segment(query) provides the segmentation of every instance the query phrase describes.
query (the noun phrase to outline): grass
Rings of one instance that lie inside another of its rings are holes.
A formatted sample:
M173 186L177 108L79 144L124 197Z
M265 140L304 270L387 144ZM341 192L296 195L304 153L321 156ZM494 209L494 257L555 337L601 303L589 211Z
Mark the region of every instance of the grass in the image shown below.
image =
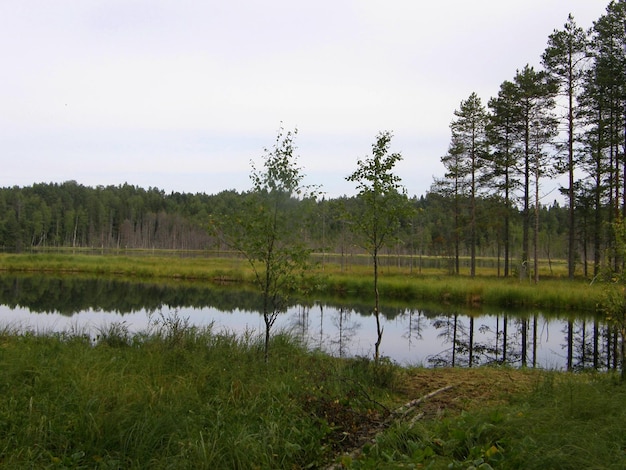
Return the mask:
M605 296L606 285L599 282L591 283L584 279L571 280L557 276L544 276L537 285L517 278L499 278L491 275L491 268L480 271L477 277L443 275L439 270L434 269L418 274L407 269L388 266L382 269L379 287L381 295L385 299L406 302L437 302L469 307L488 306L502 308L537 308L594 312ZM38 272L54 274L72 274L122 277L139 280L180 280L246 284L251 282L252 272L243 260L235 258L193 256L189 257L173 254L97 255L62 253L37 253L33 254L0 254L0 270L11 273ZM339 295L364 299L372 299L372 278L371 268L365 265L352 265L349 271L342 271L339 264L326 263L309 273L316 277L309 280L308 291L320 295Z
M598 283L591 284L584 279L548 278L542 280L537 285L511 278L506 279L487 276L480 276L473 278L460 276L422 275L410 275L400 272L383 275L379 280L379 290L382 298L406 302L437 302L445 304L478 308L485 306L504 308L533 308L538 307L551 310L565 310L595 312L605 293L606 284ZM326 287L328 291L361 298L371 296L372 286L371 276L365 272L361 274L329 274L326 278Z
M423 420L412 426L402 423L396 425L365 450L364 455L357 461L350 463L349 468L360 469L382 468L399 468L464 469L470 468L535 469L620 469L626 467L626 434L621 427L626 415L626 389L613 375L574 375L550 372L535 373L529 390L506 395L501 403L469 405L466 411L442 416L438 419ZM486 380L474 385L483 390L490 375L497 377L500 371L489 371L484 374ZM517 373L506 373L517 379Z
M208 329L198 330L175 317L164 318L149 332L131 336L122 324L115 324L100 333L95 341L79 333L37 336L6 331L0 337L0 391L4 397L0 404L0 467L7 468L293 468L318 465L334 455L338 434L346 440L344 426L352 424L338 415L352 416L354 426L378 412L373 397L384 397L387 391L374 382L369 362L344 362L307 351L296 342L281 334L275 335L271 346L272 360L267 366L263 361L262 342L253 336L215 335ZM366 395L358 384L368 384Z
M0 269L7 272L39 272L55 274L86 274L123 276L140 279L158 279L169 278L194 280L233 281L245 281L245 265L242 260L234 258L224 258L214 257L209 260L199 256L188 257L171 255L170 256L145 254L139 255L98 255L63 253L31 253L27 254L0 254Z
M578 374L499 368L459 369L402 368L385 361L376 368L367 358L337 359L310 350L282 333L273 336L270 364L264 364L261 340L251 335L213 334L211 328L197 329L176 315L156 321L148 331L131 335L122 323L105 327L95 339L76 332L38 336L5 328L0 338L0 468L188 469L230 468L263 469L325 468L335 461L337 468L370 469L387 468L623 468L626 463L626 434L622 428L626 413L626 388L615 376L604 374ZM389 420L389 411L446 385L452 387L420 403L406 419Z

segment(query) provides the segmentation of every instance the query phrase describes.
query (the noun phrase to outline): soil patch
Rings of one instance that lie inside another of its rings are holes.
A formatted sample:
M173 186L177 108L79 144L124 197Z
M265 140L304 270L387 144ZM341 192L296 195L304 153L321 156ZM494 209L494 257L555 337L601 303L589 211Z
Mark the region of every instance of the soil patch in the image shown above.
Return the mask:
M415 399L447 386L452 388L423 401L419 406L420 412L424 413L424 419L433 418L443 414L450 415L473 409L493 406L507 403L512 396L530 392L542 379L541 371L486 368L469 369L455 368L444 368L440 369L408 369L401 378L398 389L400 396L409 400Z

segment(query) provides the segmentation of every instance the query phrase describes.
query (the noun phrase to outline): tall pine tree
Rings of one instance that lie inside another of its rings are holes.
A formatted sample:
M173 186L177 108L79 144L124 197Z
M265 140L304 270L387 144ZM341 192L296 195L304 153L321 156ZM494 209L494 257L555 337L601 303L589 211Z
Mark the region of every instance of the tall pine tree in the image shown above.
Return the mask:
M583 29L577 26L572 15L569 16L563 30L556 30L549 36L548 45L542 57L542 62L550 78L558 84L560 91L567 101L566 108L566 114L563 118L567 129L566 133L565 158L559 158L557 162L560 171L567 173L568 177L568 184L567 191L569 216L568 257L568 278L573 278L575 273L576 237L575 212L575 170L576 166L575 149L577 126L579 116L577 98L582 83L587 54L588 44L587 37Z
M516 87L512 82L506 81L501 84L497 97L490 99L488 103L490 111L487 129L487 134L490 150L488 157L488 163L485 173L487 184L496 191L496 196L501 198L504 204L504 216L502 237L504 248L504 276L508 277L510 273L510 252L511 244L510 227L511 223L510 219L513 206L514 191L520 186L516 171L518 152L515 139L519 134L519 105L516 98Z
M461 178L467 181L467 185L469 204L469 233L470 255L470 276L474 277L476 273L477 220L476 209L476 204L479 188L480 173L485 165L487 154L487 139L486 135L487 119L487 112L480 99L476 93L472 93L467 100L462 101L458 110L454 112L456 119L450 124L453 147L458 161L457 167Z

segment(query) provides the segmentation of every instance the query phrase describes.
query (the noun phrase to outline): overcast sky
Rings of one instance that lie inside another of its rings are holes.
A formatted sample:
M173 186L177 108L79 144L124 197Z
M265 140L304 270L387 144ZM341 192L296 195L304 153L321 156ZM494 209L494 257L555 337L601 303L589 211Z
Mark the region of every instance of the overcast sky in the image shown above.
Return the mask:
M3 61L0 77L0 186L24 186L39 182L76 181L87 186L130 184L172 191L213 194L228 189L244 190L250 188L250 160L260 163L264 148L272 145L281 122L286 130L297 128L297 154L308 184L319 184L330 197L354 193L354 185L344 178L356 169L357 160L368 156L378 131L393 131L392 150L402 153L403 159L396 169L410 195L423 195L444 171L439 158L447 152L454 109L475 90L486 105L504 80L512 80L517 70L528 64L538 67L550 33L563 27L569 12L585 30L604 13L609 0L369 0L263 1L241 0L1 0L0 5L0 55Z

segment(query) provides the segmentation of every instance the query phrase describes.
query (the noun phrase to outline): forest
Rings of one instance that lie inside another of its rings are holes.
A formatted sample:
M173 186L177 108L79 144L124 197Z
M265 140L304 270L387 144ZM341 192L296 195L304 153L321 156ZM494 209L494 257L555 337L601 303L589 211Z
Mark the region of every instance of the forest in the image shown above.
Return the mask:
M469 274L474 275L477 261L486 256L498 260L499 273L508 277L522 270L538 272L537 264L542 260L566 259L569 276L595 276L603 263L622 264L615 253L621 236L615 234L626 211L626 1L610 1L604 14L585 32L570 14L563 27L550 34L538 68L526 64L509 80L503 81L496 95L483 102L475 93L462 100L450 123L451 140L447 153L439 157L446 170L425 195L406 196L412 209L403 215L397 235L385 243L388 255L439 256L448 260L450 272L461 272L461 259L468 259ZM31 186L0 188L0 247L6 251L25 251L35 248L152 249L220 251L228 250L210 230L211 220L236 212L246 193L228 190L215 194L166 193L158 188L146 189L130 185L87 187L73 180L62 183L36 183ZM360 203L357 196L345 196L332 199L295 198L292 209L306 215L308 223L297 228L312 251L342 254L360 252L347 214ZM562 177L566 182L561 189L561 204L556 197L547 202L542 190L545 180Z
M451 123L451 140L447 154L442 159L447 174L435 183L437 190L453 198L455 227L469 239L470 257L474 259L484 229L480 222L479 200L485 197L499 201L501 223L499 240L503 247L505 263L515 258L538 274L537 264L547 246L540 236L550 237L549 222L542 218L542 185L546 180L561 176L567 181L561 189L566 201L564 224L559 224L559 233L566 238L558 241L558 256L566 255L569 276L573 277L578 266L582 266L585 275L597 274L604 260L619 269L621 262L614 253L617 242L623 236L615 232L626 209L626 159L626 66L625 1L610 2L604 13L587 32L579 27L571 14L562 29L555 29L548 39L539 70L528 64L517 71L513 78L502 82L497 94L484 104L475 93L462 101ZM521 216L521 240L515 239L517 226L509 217ZM505 264L504 271L508 275L509 265ZM462 237L454 243L461 245Z
M145 189L127 184L93 188L69 181L64 183L35 184L27 187L0 188L0 244L5 251L22 251L38 248L66 247L104 249L150 249L224 251L229 249L208 231L211 218L236 211L244 194L234 191L224 191L214 195L174 193L167 194L156 188ZM455 232L453 202L450 196L430 192L423 196L410 198L410 204L414 209L412 218L403 220L397 239L389 249L394 254L450 257L454 255ZM358 202L356 197L342 197L334 199L296 201L298 211L305 211L308 222L301 228L312 250L339 253L358 253L359 249L354 242L345 213ZM567 211L555 203L549 207L541 206L541 225L542 256L562 259L566 253ZM493 217L494 211L502 211L502 206L491 198L479 200L480 224L479 252L481 256L496 257L499 251L500 217ZM513 240L519 241L521 231L521 212L514 211ZM464 254L469 252L469 246L464 242Z

